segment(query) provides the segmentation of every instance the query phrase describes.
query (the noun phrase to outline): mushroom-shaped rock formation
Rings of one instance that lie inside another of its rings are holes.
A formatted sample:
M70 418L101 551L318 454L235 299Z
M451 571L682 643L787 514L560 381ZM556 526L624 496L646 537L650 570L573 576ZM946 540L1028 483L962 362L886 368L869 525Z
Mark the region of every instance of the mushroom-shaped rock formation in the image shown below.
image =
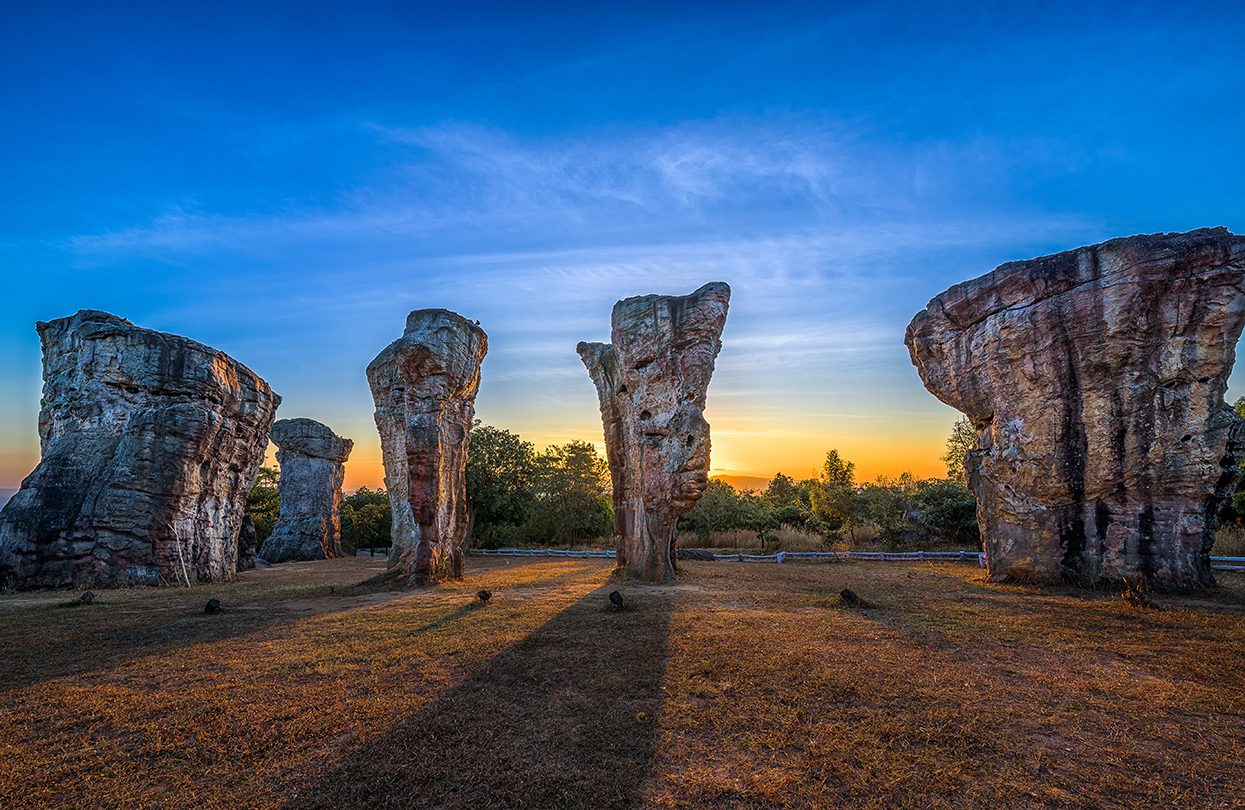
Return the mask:
M675 566L674 547L678 518L693 507L707 487L710 445L709 426L703 415L708 387L721 346L721 335L729 308L730 287L715 281L686 296L650 295L618 301L612 311L612 344L581 343L576 347L597 389L603 421L608 463L613 483L614 527L619 574L648 582L673 582Z
M280 502L279 518L259 555L269 563L342 557L340 514L345 463L353 447L352 440L337 436L330 428L313 420L300 418L280 420L272 425L271 440L278 447L277 458L280 469L278 489Z
M366 369L375 405L375 419L381 440L386 485L392 508L392 546L389 559L389 575L418 586L463 575L463 544L468 522L465 477L468 438L474 416L474 401L480 384L480 366L487 351L487 335L477 324L445 309L427 309L410 312L403 336L382 351Z
M0 514L0 583L21 588L145 584L234 579L238 540L247 494L254 482L280 398L258 376L223 353L186 338L145 329L105 312L87 310L37 326L43 348L44 386L39 425L43 459Z
M1213 584L1209 561L1219 506L1232 491L1245 436L1244 423L1223 400L1245 316L1245 239L1220 228L1174 234L1128 237L1032 260L1005 264L985 276L955 286L933 299L908 327L905 340L926 387L944 402L968 414L979 436L965 460L991 576L1001 578L1084 582L1144 579L1164 587L1198 587Z

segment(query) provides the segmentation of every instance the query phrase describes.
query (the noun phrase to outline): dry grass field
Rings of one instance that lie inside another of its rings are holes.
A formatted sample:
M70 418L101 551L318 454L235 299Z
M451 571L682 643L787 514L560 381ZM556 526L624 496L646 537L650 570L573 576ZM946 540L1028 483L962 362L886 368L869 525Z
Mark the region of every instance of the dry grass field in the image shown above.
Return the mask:
M795 807L1240 806L1245 788L1245 580L1234 574L1209 598L1161 597L1162 611L1129 607L1115 594L987 585L979 569L958 566L685 564L682 584L667 588L626 587L627 609L607 611L608 562L471 560L467 581L423 592L385 593L357 585L379 571L379 561L354 559L289 565L247 573L234 585L102 592L96 605L67 607L71 593L0 595L0 807L246 808L255 807ZM874 605L849 610L837 596L847 586ZM199 612L210 595L226 604L220 616ZM481 586L495 593L491 605L473 603Z

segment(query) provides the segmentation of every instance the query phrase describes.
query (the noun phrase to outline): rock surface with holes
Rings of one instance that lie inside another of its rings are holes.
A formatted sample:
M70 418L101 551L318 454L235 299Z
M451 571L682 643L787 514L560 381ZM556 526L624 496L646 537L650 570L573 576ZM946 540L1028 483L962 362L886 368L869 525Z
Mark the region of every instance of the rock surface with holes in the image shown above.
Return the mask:
M576 347L597 389L603 422L608 464L613 482L614 524L618 571L625 576L649 582L673 582L675 567L674 545L678 518L694 506L707 486L710 445L709 426L703 415L709 383L713 373L729 305L730 287L715 281L686 296L651 295L620 300L613 308L611 344L581 343Z
M280 505L278 521L263 545L261 556L270 563L342 557L340 512L345 464L353 447L353 441L338 436L328 427L311 419L299 418L280 420L272 425L271 440L279 448L276 456L280 469L278 488Z
M0 583L21 588L142 584L233 579L237 563L237 542L247 494L254 482L280 398L257 375L223 353L186 338L144 329L109 313L88 310L38 326L43 352L44 387L39 420L42 460L0 514Z
M403 336L382 351L368 367L367 374L375 405L375 419L381 440L386 485L392 508L392 546L389 559L389 575L405 583L419 585L462 576L465 539L468 519L465 478L467 444L474 417L474 403L480 382L480 366L487 351L487 336L479 325L445 309L427 309L410 312Z
M1005 264L985 276L955 286L933 299L908 327L905 342L927 388L945 402L969 415L979 435L965 462L992 578L1087 582L1144 579L1165 587L1202 587L1213 583L1209 562L1219 506L1233 489L1245 437L1243 421L1223 399L1245 317L1245 239L1220 228L1186 233L1128 237L1032 260Z

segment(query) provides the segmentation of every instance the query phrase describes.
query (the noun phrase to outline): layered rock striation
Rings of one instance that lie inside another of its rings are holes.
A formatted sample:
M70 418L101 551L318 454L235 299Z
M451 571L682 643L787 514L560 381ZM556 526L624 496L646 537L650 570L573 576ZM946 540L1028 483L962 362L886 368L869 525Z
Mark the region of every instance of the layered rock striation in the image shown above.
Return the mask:
M1202 587L1213 583L1209 561L1220 504L1232 493L1245 440L1245 423L1223 399L1245 317L1245 239L1220 228L1120 239L1028 261L1013 262L938 295L909 325L905 340L926 387L940 399L969 415L979 436L965 462L992 577L1085 582L1144 579L1162 587Z
M280 398L253 372L221 352L186 338L140 328L123 319L103 312L86 310L38 326L43 352L44 387L39 422L42 460L0 514L0 583L12 587L102 586L233 579L237 563L237 542L247 497L267 446L269 432Z
M614 524L618 572L623 576L649 582L673 582L675 569L674 547L678 518L696 505L708 483L710 431L703 412L729 306L730 287L715 281L686 296L644 296L621 300L613 307L611 343L579 343L577 349L596 387L602 415L608 463L613 484Z
M330 428L313 420L300 418L279 420L272 426L271 441L278 446L277 459L280 469L278 488L280 504L278 521L259 554L261 558L272 563L342 557L340 513L345 464L353 447L352 440L337 436Z
M410 312L403 336L382 351L366 369L375 405L375 419L381 440L386 484L392 508L392 546L389 559L389 574L414 586L462 576L468 514L465 477L468 436L474 420L474 403L480 381L480 366L487 351L487 336L479 325L445 309L427 309Z

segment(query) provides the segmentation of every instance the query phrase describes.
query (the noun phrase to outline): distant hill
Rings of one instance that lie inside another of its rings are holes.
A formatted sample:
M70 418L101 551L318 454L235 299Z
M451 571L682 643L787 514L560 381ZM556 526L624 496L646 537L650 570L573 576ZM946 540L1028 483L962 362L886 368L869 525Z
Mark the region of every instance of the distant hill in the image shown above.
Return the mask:
M770 479L765 477L738 475L713 475L712 478L729 484L736 489L740 491L764 491L768 486Z
M19 490L16 489L4 488L0 488L0 507L3 507L6 502Z

